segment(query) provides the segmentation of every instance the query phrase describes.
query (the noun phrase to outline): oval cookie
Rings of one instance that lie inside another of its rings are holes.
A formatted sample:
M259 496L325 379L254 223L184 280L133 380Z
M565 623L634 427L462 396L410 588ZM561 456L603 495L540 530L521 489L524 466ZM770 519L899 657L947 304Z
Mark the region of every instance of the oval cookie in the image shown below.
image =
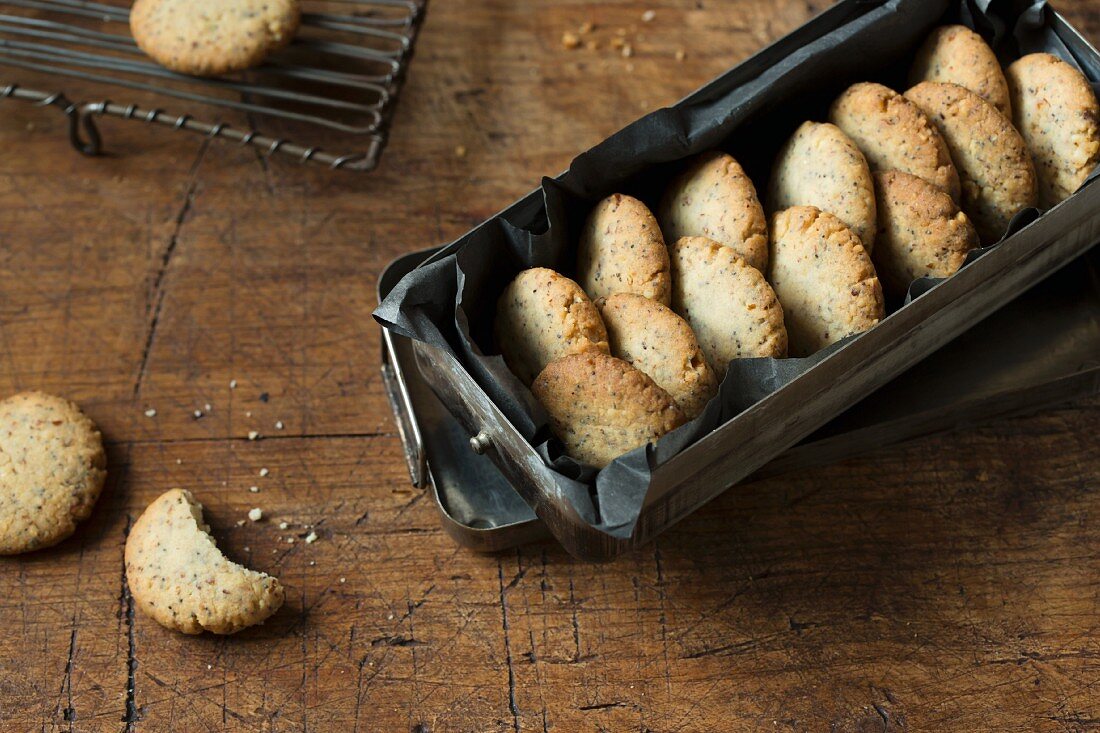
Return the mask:
M772 219L770 280L783 307L791 356L805 357L849 335L867 330L884 318L884 303L881 287L870 258L856 235L835 216L812 207L794 207L774 215Z
M253 571L228 560L217 547L203 519L202 507L187 490L173 489L163 494L149 505L130 530L125 547L126 579L137 608L165 627L188 634L198 634L205 630L218 634L230 634L264 621L281 607L286 594L278 580L264 573Z
M931 123L918 107L896 92L882 85L873 83L859 83L850 87L832 104L829 119L850 137L864 155L872 171L883 170L900 170L925 179L944 190L957 202L960 198L960 180L947 146L936 126Z
M872 256L876 272L887 291L898 297L904 296L913 280L924 277L949 277L962 266L969 251L979 245L978 235L971 223L945 192L920 178L898 171L875 173L878 196L878 244Z
M508 366L528 386L548 363L563 356L590 351L609 353L607 333L598 310L577 283L547 268L531 268L520 273L506 288L498 300L494 330L496 342Z
M925 112L938 128L946 141L962 181L962 208L974 224L983 242L993 243L1003 236L1012 218L1023 209L1038 205L1038 191L1035 171L1024 141L1009 121L990 104L976 94L953 83L923 82L906 92L906 96Z
M775 293L760 271L750 265L729 248L703 237L684 237L673 244L670 250L673 274L673 309L685 319L692 328L710 364L720 377L725 374L729 362L740 358L769 357L782 358L787 354L787 334L784 324L783 310Z
M769 192L769 208L774 212L798 205L809 205L834 214L859 236L867 252L872 252L876 233L876 207L874 185L867 162L857 146L835 124L806 122L800 126L781 151L774 165Z
M564 446L567 454L580 462L602 468L624 453L656 440L685 422L686 418L670 395L645 374L622 360L598 353L570 355L553 362L535 379L532 390L549 415L552 430Z
M1072 195L1100 163L1100 106L1086 78L1073 66L1049 54L1041 53L1025 56L1008 67L1007 76L1013 102L1016 127L1025 140L1034 162L1039 182L1041 204L1048 209Z
M597 204L587 218L579 242L577 268L578 282L593 300L620 292L634 292L667 305L670 297L668 253L657 221L647 207L639 200L623 194L613 194Z
M37 392L16 394L0 402L0 555L15 554L52 546L73 534L77 524L87 518L100 494L106 477L106 460L100 432L75 404L61 398Z
M689 420L696 417L717 391L718 383L690 326L671 309L650 299L634 294L621 293L599 300L597 304L607 328L612 355L630 364L650 377L673 398Z
M130 13L131 30L138 47L160 64L179 73L203 76L210 76L249 68L259 64L272 52L288 45L299 28L301 13L299 0L135 0Z
M667 243L686 236L704 236L732 249L752 266L762 270L767 265L767 222L753 183L735 159L724 153L713 151L697 156L688 168L670 183L664 194L658 210L658 218Z
M969 89L989 102L1008 118L1012 116L1008 87L1004 73L993 51L979 34L962 25L950 25L937 28L931 32L918 52L910 72L910 85L915 85L923 81L946 82L954 83Z

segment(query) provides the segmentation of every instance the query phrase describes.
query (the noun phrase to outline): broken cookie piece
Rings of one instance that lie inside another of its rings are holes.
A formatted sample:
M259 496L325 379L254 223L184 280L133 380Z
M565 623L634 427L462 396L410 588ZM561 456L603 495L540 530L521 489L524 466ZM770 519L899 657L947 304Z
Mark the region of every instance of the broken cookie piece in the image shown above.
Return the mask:
M167 628L190 634L198 634L205 630L218 634L231 634L264 621L278 610L284 602L285 594L279 580L264 573L250 570L227 559L218 548L203 519L201 504L186 490L174 489L160 496L148 507L131 529L125 548L125 565L130 591L139 609Z

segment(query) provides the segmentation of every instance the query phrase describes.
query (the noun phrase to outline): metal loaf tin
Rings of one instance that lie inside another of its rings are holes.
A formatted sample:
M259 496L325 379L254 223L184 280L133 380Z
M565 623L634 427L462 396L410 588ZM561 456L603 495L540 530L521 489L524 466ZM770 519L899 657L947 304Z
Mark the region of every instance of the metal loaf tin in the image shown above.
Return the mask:
M750 480L838 461L891 444L1100 393L1100 250L1095 248L879 390L860 401L805 440L763 466ZM412 484L431 493L444 528L459 544L480 551L497 551L551 537L550 531L486 456L471 451L469 431L458 423L420 375L411 339L383 330L382 373L405 450ZM382 300L399 280L438 249L400 256L380 276L377 293Z
M892 314L872 330L847 342L810 368L664 462L654 466L641 511L629 537L613 535L587 522L562 492L550 467L487 395L455 355L444 348L419 341L411 342L421 374L480 452L484 452L552 534L573 554L583 559L604 560L647 541L723 491L756 472L844 412L1066 264L1083 255L1100 237L1100 185L1090 185L1051 211L1012 234L984 256ZM680 103L728 86L731 78L748 79L837 29L868 4L862 0L843 0L827 12ZM1094 73L1100 69L1100 55L1058 15L1051 16L1051 28L1076 58L1085 59ZM536 191L497 216L511 222L523 221L542 204ZM463 246L464 237L428 259L432 263Z

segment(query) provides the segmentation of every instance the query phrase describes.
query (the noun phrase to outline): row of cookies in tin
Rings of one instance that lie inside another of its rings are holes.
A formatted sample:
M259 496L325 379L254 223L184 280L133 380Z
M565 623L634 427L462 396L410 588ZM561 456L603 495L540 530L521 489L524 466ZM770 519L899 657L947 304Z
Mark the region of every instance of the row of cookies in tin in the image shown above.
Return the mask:
M769 223L751 180L731 156L715 152L702 155L668 186L654 217L642 202L618 193L600 202L589 215L578 244L577 282L542 268L521 273L498 300L496 342L510 368L533 389L569 456L600 467L630 449L651 442L699 413L714 394L729 362L736 358L806 356L884 318L883 287L900 297L915 278L953 275L972 248L999 240L1018 211L1038 205L1052 206L1076 191L1100 160L1100 108L1085 78L1072 66L1048 54L1027 55L1002 72L993 52L978 35L958 25L934 30L920 51L912 70L914 86L903 95L876 83L850 86L831 106L828 123L806 122L777 155L768 190Z

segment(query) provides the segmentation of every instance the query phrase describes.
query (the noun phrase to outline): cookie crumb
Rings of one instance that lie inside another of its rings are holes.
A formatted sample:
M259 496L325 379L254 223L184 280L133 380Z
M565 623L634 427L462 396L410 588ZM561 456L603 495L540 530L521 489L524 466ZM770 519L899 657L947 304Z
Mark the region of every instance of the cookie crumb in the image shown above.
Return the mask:
M283 521L278 524L279 529L284 530L288 529L289 525L286 521Z
M257 486L250 486L248 490L252 493L258 493L259 491L259 487Z
M287 544L294 544L297 538L293 537L287 537L286 540Z
M278 430L282 430L284 429L284 425L283 421L280 420L275 422L275 428Z
M312 544L314 542L318 540L318 536L315 532L311 531L305 538L305 542L308 544Z
M242 548L244 550L242 551L246 553L250 552L250 547L248 546L246 546Z
M346 578L345 577L341 577L338 581L342 584L346 582Z
M624 58L628 58L633 56L633 48L631 44L627 43L622 46L621 53Z
M681 62L685 60L686 56L686 51L683 49L677 49L675 53L675 57L676 61Z
M580 40L577 34L567 31L562 34L561 40L561 44L564 48L569 50L576 49L580 44Z
M454 149L454 153L456 157L461 158L465 158L467 154L467 147L464 145L457 145Z
M156 408L150 408L144 411L145 416L151 418L156 416L157 412Z
M265 467L264 467L260 469L259 474L260 477L265 477L269 475L269 470Z
M246 520L242 520L237 520L236 525L237 526L239 527L244 525Z
M315 566L316 564L316 562L311 560L309 563L310 566Z
M176 464L178 465L182 465L182 460L180 459L176 459Z
M263 517L263 513L261 509L257 507L251 508L248 513L248 519L254 522L260 521Z
M260 438L258 431L253 430L248 432L247 436L247 440L254 441Z
M579 26L578 31L582 35L590 33L595 27L593 23L589 21L585 21Z
M237 385L238 384L236 379L231 379L229 383L229 388L232 389L236 389Z
M644 12L641 16L641 20L646 23L648 23L654 20L656 16L656 10L650 9Z
M204 413L200 410L196 409L193 413L193 417L196 419L199 419L203 417Z

